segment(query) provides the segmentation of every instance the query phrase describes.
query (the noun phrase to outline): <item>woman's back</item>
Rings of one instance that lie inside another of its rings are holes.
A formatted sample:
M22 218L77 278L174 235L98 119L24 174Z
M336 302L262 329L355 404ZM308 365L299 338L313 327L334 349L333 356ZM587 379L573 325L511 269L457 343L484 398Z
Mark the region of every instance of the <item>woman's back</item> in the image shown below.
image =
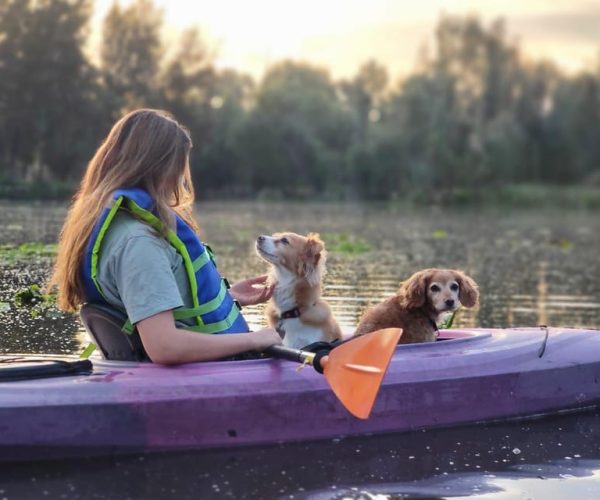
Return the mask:
M127 314L132 324L160 312L181 307L193 307L190 289L182 258L170 244L152 228L124 210L120 210L115 216L103 238L99 257L97 278L108 303L120 311ZM184 320L183 324L194 325L193 319Z

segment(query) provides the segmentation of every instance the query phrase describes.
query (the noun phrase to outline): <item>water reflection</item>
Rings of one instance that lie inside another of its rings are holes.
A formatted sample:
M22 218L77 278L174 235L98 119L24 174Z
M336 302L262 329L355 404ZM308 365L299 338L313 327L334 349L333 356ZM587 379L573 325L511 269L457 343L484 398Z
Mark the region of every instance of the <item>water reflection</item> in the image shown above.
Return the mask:
M485 498L586 499L600 498L600 430L596 411L581 414L559 416L540 420L347 439L301 444L201 452L28 464L7 464L0 468L0 490L8 498L201 498L260 498L343 499L402 498L406 495L430 498L463 497L486 494Z

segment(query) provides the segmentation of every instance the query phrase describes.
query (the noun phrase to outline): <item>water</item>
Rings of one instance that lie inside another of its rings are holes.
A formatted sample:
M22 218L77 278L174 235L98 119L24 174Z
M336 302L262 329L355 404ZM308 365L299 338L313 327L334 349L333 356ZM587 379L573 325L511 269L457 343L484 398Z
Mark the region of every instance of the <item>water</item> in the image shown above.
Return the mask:
M386 436L376 436L267 447L165 454L3 465L0 469L0 496L11 499L31 498L76 499L99 498L179 498L247 498L316 499L453 498L471 497L496 499L600 499L600 469L598 412L588 412L534 421L422 431Z
M600 439L597 414L593 411L530 422L517 422L303 444L291 444L260 448L2 466L0 470L0 498L161 498L403 498L407 496L434 498L476 496L484 498L600 498ZM198 216L206 239L216 251L220 270L231 280L266 272L266 266L253 254L255 236L283 230L320 232L332 249L345 240L352 242L346 249L372 248L364 253L329 251L325 296L339 321L346 326L354 325L364 308L392 294L401 280L422 267L454 267L466 270L480 285L481 303L477 309L459 312L455 327L491 327L548 325L600 328L600 221L598 214L572 211L448 211L436 208L409 212L374 206L214 203L199 205ZM0 316L3 327L0 352L32 352L79 353L87 341L75 317L35 317L11 304ZM55 242L65 211L64 205L0 205L0 243ZM0 302L8 302L19 287L42 282L50 269L49 259L0 261ZM261 306L246 309L246 316L255 328L263 323Z

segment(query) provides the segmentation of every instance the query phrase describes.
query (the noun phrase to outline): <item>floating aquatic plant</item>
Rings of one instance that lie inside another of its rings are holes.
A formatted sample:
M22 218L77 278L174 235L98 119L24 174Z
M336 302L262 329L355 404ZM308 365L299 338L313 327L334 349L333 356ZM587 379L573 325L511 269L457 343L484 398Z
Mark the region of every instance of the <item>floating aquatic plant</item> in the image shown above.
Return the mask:
M437 239L443 239L448 237L448 232L444 230L435 230L432 234L433 237Z
M555 243L560 249L564 251L568 251L572 249L574 245L570 240L563 238L562 238L555 242Z
M356 236L345 233L325 233L321 235L326 242L327 250L331 252L336 252L350 254L358 254L368 252L372 250L371 245L365 240Z
M16 306L20 308L30 308L30 313L32 317L40 317L53 318L58 317L59 314L55 306L56 302L56 293L52 292L48 293L43 293L39 285L33 284L20 289L13 295L13 301Z
M55 256L57 251L57 244L46 244L39 242L29 242L18 245L14 245L6 244L0 245L0 261L4 261L12 263L25 260L29 260L33 258L51 258Z

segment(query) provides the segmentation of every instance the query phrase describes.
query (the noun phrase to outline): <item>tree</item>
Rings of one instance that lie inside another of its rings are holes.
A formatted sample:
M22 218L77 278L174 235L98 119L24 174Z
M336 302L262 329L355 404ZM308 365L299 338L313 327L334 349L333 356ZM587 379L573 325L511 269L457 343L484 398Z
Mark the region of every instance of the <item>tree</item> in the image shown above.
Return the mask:
M370 60L361 66L356 76L349 82L345 81L341 82L340 87L345 96L356 115L359 139L363 144L367 139L368 127L370 121L379 121L381 113L380 108L389 79L387 69L374 60Z
M155 6L151 0L136 0L127 7L121 7L118 3L114 3L103 21L101 52L101 69L107 89L111 92L117 102L121 112L139 107L156 105L158 101L157 81L162 53L161 31L162 23L162 13Z
M583 180L592 173L600 171L600 147L598 139L600 135L600 79L591 73L582 73L568 80L560 82L554 95L552 111L547 119L554 133L553 141L549 144L553 148L548 152L555 153L554 158L550 153L546 159L551 168L548 174L548 180L562 183L574 180Z
M389 116L384 125L389 131L383 138L383 142L391 142L394 135L402 153L398 167L396 189L403 191L415 188L430 193L435 190L450 189L460 184L463 180L461 176L462 169L460 164L464 159L467 140L467 132L465 124L461 122L453 78L441 73L426 75L416 75L407 79L390 101Z
M338 100L335 89L326 71L304 64L284 62L272 67L266 74L257 92L256 103L240 133L237 143L248 170L252 172L251 185L257 191L263 188L277 188L288 193L304 193L310 195L324 191L328 187L337 189L347 181L345 156L354 136L353 122L349 113Z
M96 135L96 124L100 121L96 104L99 91L94 70L87 61L82 51L91 5L89 0L3 0L0 4L0 150L2 154L2 163L14 177L31 180L50 177L65 179L81 166L88 154L89 138Z
M534 64L522 64L518 73L514 94L514 102L510 109L516 121L524 132L526 144L526 149L519 164L520 168L514 180L518 182L541 182L548 181L553 177L550 166L558 157L553 160L548 157L548 153L555 148L554 139L550 138L549 133L555 136L558 131L549 129L549 120L557 85L560 78L557 69L551 64L543 62ZM555 156L556 151L550 156Z
M210 118L211 127L207 137L202 138L202 147L194 152L192 159L192 170L199 192L205 195L227 195L246 196L250 195L251 172L245 168L246 164L236 139L245 121L254 88L254 82L251 77L232 70L224 70L213 74L212 87L207 113ZM195 143L200 139L195 134Z
M183 32L179 40L179 44L172 57L165 62L165 67L161 75L159 85L161 97L160 105L171 112L191 130L194 142L195 155L201 153L211 137L213 124L211 101L215 93L215 76L212 59L197 29L191 29Z

